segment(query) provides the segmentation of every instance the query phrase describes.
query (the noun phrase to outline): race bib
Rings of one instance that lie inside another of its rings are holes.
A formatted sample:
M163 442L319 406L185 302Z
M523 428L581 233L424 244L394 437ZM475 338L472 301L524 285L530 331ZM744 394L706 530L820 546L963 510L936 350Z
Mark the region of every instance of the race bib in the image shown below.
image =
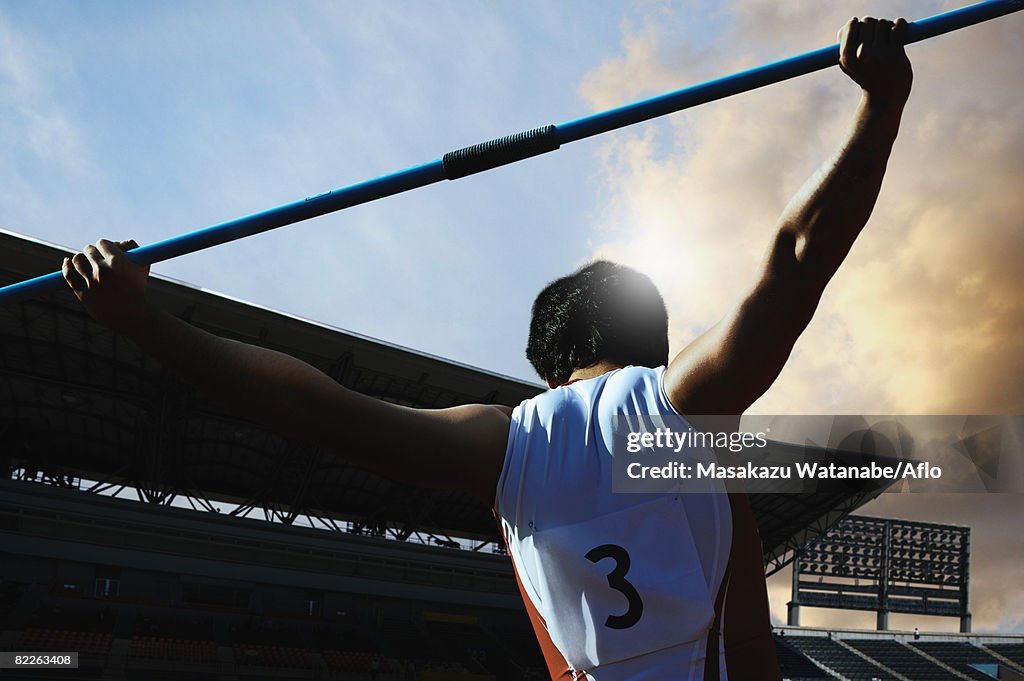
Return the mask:
M675 496L667 496L591 520L548 530L540 530L522 540L523 560L534 568L528 576L539 600L538 609L545 621L551 640L574 670L589 670L599 666L648 653L704 637L714 619L713 601L707 587L683 503Z

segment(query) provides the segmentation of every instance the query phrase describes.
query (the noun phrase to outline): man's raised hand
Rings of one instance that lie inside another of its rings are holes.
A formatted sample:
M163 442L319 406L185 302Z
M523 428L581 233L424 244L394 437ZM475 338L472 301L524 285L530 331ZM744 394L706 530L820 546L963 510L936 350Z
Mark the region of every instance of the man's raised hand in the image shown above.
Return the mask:
M115 242L101 239L94 245L85 246L83 251L63 260L62 275L90 316L98 322L116 331L125 331L140 318L144 305L144 293L150 267L131 262L124 254L124 250L139 247L134 240Z
M913 77L911 64L904 50L907 31L907 22L901 18L895 21L866 17L850 19L838 32L840 47L840 68L861 86L870 102L879 104L903 106L909 96Z

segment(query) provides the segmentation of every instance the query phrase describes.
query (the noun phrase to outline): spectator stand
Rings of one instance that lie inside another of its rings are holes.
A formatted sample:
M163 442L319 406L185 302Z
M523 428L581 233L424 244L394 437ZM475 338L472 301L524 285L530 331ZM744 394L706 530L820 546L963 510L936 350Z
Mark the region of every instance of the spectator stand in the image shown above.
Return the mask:
M246 627L238 632L232 650L238 677L243 681L250 679L309 679L313 677L314 661L313 656L298 630L282 626L273 620L255 619Z

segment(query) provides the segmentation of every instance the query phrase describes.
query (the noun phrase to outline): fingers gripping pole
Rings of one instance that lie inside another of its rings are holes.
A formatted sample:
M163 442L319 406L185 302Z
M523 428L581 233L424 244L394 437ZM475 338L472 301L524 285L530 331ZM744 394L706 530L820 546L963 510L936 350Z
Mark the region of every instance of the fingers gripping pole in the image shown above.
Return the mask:
M838 43L814 51L555 126L549 125L450 152L441 159L271 209L132 250L127 256L138 263L151 264L308 219L448 179L453 180L558 149L561 145L833 66L839 63ZM1024 9L1024 0L989 0L908 24L907 43L917 42ZM0 288L0 303L12 302L60 285L64 282L60 271Z

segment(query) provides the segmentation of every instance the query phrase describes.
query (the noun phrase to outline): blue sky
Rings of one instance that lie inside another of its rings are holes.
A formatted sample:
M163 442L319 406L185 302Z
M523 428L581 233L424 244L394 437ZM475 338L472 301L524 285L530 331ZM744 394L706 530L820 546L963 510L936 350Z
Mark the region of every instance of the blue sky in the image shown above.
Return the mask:
M590 111L577 92L579 81L618 41L619 21L633 11L626 5L595 13L590 5L463 3L10 3L0 3L1 86L13 96L4 99L0 203L3 227L76 248L107 235L147 243L436 158L451 149L549 122L568 120ZM594 146L583 142L545 159L425 189L156 266L155 271L234 296L511 375L533 378L522 353L531 297L545 282L585 260L595 197Z
M967 3L927 1L824 3L796 0L584 2L36 2L0 0L0 227L75 248L105 236L149 243L437 158L452 149L547 123L556 123L835 42L835 30L852 15L923 17ZM834 69L609 135L481 175L437 185L160 264L156 271L218 292L501 373L537 381L523 355L532 297L546 282L599 255L615 258L649 271L667 296L673 351L716 320L744 288L786 200L837 144L857 100L856 88ZM1024 271L1024 99L1020 95L1020 64L1024 62L1024 13L911 47L916 84L875 212L777 383L754 408L762 413L1022 413L1024 406L1024 302L1020 272ZM864 511L975 527L974 621L979 629L1024 631L1024 590L1007 593L998 585L1024 581L1024 543L1012 522L1024 512L1021 497L888 495ZM774 611L783 618L788 585L782 574L771 589Z

